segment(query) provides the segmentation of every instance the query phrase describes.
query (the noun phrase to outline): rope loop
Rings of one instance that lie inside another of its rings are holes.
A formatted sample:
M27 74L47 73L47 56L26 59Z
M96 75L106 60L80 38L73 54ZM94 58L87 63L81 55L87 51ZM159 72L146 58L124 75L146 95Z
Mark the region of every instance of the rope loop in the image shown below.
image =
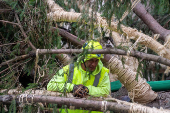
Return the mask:
M102 111L106 111L107 109L107 101L102 101L101 111L102 109Z

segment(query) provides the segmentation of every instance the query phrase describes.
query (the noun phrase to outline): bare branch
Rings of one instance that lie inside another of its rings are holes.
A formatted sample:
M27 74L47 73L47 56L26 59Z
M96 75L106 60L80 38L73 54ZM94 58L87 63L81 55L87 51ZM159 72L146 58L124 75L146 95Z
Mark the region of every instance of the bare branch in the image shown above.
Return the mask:
M155 55L143 53L138 51L131 51L130 56L140 58L144 60L153 61L169 66L170 66L170 60L167 59L163 57ZM83 52L83 50L81 49L39 49L38 53L39 55L48 54L67 54L76 53L78 54ZM127 52L123 50L119 49L112 49L106 48L108 49L99 50L95 50L89 51L89 53L98 54L114 54L123 55L127 55ZM16 57L16 58L9 60L0 64L0 67L4 65L6 65L10 63L15 61L20 60L26 59L32 56L35 56L36 52L35 51L31 51L30 54L28 54Z
M140 58L144 60L154 61L157 62L170 66L170 60L167 59L163 57L150 54L143 53L138 51L130 51L132 52L128 55L135 57ZM39 55L48 54L67 54L76 53L78 54L83 52L83 50L81 49L39 49L38 53ZM127 55L127 52L123 50L119 49L104 49L100 50L89 50L89 53L98 54L114 54L123 55ZM35 54L34 50L33 52L32 50L31 54Z

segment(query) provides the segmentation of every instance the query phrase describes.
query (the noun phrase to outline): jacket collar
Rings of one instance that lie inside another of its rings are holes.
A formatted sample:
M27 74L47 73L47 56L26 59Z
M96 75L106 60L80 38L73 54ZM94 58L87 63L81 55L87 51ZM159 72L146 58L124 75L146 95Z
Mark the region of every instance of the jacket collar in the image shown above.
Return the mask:
M79 65L79 70L82 72L87 74L88 76L90 74L95 76L96 75L100 72L103 66L103 63L101 61L100 59L96 68L93 72L86 71L82 69L81 64L80 62Z

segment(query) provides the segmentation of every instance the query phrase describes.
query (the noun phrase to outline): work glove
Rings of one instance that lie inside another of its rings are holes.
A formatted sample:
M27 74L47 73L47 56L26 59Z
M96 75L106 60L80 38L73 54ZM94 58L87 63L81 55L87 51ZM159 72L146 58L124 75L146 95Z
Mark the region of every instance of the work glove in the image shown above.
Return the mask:
M73 90L73 95L74 97L78 97L82 98L86 96L87 94L88 96L89 91L87 87L81 84L79 85L74 85Z

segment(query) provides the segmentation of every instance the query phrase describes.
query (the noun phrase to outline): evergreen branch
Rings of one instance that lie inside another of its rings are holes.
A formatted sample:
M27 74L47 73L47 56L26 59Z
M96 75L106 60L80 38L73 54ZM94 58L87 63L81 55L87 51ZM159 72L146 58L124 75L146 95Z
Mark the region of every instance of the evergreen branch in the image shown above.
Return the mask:
M18 17L17 14L15 14L16 18L18 22L19 23L9 22L11 21L0 20L0 22L7 23L15 25L17 25L20 29L22 33L26 40L27 36L25 32L22 27ZM34 45L31 43L29 39L28 38L28 42L32 49L35 50L36 49Z
M16 65L20 63L18 62L9 67L1 71L0 74L4 73L5 72L15 66L16 69ZM8 73L0 77L1 78L5 77Z
M4 72L8 70L13 68L13 70L16 69L19 66L28 63L31 59L29 59L29 60L23 63L21 63L22 61L18 62L13 65L1 71L0 74L2 74ZM9 72L2 76L0 78L2 78L5 77L8 74L13 71L11 70ZM5 65L5 62L4 65ZM20 64L18 65L18 64ZM15 67L14 66L15 66ZM14 67L14 68L13 67Z

